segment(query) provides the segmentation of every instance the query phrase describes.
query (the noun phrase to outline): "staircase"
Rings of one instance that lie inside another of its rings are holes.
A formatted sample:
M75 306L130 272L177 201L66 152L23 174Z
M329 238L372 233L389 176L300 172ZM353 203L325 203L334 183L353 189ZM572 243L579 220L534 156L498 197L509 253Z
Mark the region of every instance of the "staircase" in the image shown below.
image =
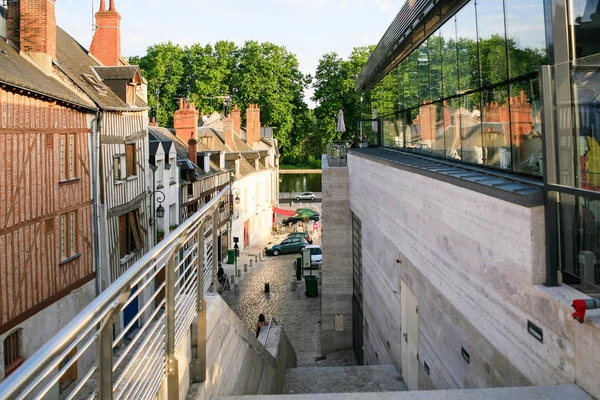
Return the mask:
M407 387L396 369L393 365L378 365L372 366L330 367L293 368L286 371L283 393L288 394L344 393L385 392L407 391Z

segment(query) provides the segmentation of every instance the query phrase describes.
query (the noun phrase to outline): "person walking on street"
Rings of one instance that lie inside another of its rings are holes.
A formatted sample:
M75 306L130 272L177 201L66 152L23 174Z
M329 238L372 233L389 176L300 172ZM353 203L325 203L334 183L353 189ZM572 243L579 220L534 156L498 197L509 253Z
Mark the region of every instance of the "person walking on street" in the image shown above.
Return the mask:
M264 326L268 326L268 322L266 322L266 318L265 318L264 314L261 313L259 316L258 321L256 328L256 337L258 338L260 334L261 328Z

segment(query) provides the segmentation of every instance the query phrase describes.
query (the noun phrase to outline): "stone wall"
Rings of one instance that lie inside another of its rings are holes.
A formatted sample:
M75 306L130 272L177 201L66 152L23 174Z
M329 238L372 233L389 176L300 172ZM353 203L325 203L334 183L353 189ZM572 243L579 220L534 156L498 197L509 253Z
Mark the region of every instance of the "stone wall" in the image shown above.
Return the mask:
M276 349L275 357L257 339L254 332L250 331L219 296L208 296L207 301L207 348L206 352L207 374L205 383L192 385L187 398L191 400L207 400L215 396L221 396L261 394L276 394L281 392L284 383L285 369L296 367L296 354L284 332L276 329L272 330L273 336L269 336L269 347ZM192 339L193 343L196 335L192 330Z
M419 389L477 388L576 383L594 396L600 396L600 381L596 378L600 367L600 332L597 312L583 325L570 318L570 300L584 295L568 287L544 288L545 248L543 207L528 208L404 170L364 157L352 154L348 157L350 208L362 220L363 282L365 325L365 361L370 364L394 364L401 371L400 280L404 281L419 300ZM527 332L528 320L543 328L543 344ZM461 357L461 346L470 354L470 365ZM424 370L424 363L428 363L429 373Z
M322 270L321 333L321 348L323 354L352 348L352 301L353 285L352 250L352 218L349 205L348 178L348 168L329 168L327 156L323 155L322 182L323 191L322 212L323 221L322 240L323 259ZM337 331L335 325L336 314L343 322L342 327L338 322Z

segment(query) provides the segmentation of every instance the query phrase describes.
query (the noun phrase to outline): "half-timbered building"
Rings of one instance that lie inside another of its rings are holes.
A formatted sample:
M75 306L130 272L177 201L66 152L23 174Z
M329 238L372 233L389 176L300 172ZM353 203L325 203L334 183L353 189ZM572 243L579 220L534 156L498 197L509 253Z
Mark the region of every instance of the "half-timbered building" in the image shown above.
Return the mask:
M96 296L94 267L91 135L97 113L96 105L83 93L57 80L56 53L56 30L53 0L12 1L7 9L0 7L0 338L0 349L0 381L10 374L89 303ZM76 362L53 391L58 392L76 378L78 366ZM78 361L80 368L87 368L88 360L84 357Z

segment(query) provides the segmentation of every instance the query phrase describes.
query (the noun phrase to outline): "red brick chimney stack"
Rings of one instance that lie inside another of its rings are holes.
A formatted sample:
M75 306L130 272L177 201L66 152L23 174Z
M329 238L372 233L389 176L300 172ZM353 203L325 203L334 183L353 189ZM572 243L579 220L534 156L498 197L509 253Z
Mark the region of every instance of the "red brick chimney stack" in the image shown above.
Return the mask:
M120 14L116 11L115 0L110 0L109 10L106 10L105 0L101 0L99 10L96 14L96 30L90 48L90 53L106 66L116 66L120 65L119 60L121 53L121 43L120 26L121 18Z
M246 141L249 146L254 146L260 139L260 126L261 128L260 119L260 110L257 104L250 104L246 112L247 113L246 128L247 133L246 137Z
M48 73L52 72L52 62L56 57L56 30L55 7L55 0L16 0L11 2L8 8L7 25L7 35L8 41L15 45L21 53L24 53L31 57L42 69Z
M181 97L179 110L176 111L174 115L174 127L176 136L187 142L191 139L197 140L198 124L199 113L195 108L194 103L188 103Z
M195 139L190 139L188 142L188 157L191 162L197 165L197 153L198 153L197 149L198 141Z
M241 111L238 107L236 104L231 112L231 117L233 120L233 128L236 133L241 135Z

